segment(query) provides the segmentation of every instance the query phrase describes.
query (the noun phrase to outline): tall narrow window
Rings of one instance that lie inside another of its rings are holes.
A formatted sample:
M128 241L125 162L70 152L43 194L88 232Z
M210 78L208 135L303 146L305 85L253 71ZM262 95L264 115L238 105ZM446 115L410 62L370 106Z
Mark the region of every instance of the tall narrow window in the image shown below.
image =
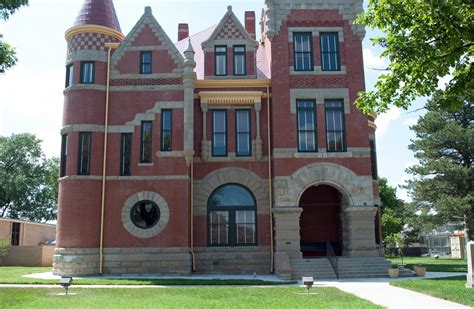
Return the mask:
M20 223L14 222L12 223L11 238L11 245L14 246L19 246L20 244L20 227L21 227Z
M225 110L214 110L212 113L212 156L219 157L223 157L227 156L227 114Z
M251 139L250 116L250 110L236 110L235 115L236 121L236 156L251 156Z
M337 32L332 32L328 33L320 33L321 55L321 69L324 71L340 71L339 41L339 36Z
M313 59L312 36L311 32L303 33L294 33L293 39L294 43L294 71L314 71Z
M91 144L91 133L89 132L80 132L79 135L78 159L78 175L90 175L90 166Z
M68 136L67 134L63 134L62 136L61 143L61 148L60 167L60 177L64 177L66 174L67 154L67 148Z
M327 146L327 152L339 152L346 151L345 122L344 104L342 100L337 99L337 100L325 100L326 118L326 124Z
M375 140L370 140L370 152L371 160L372 178L373 180L377 180L378 178L377 158L376 151L376 145Z
M162 110L161 115L161 151L171 151L172 149L172 111L170 110Z
M256 203L253 194L246 188L237 184L226 184L216 189L211 195L208 201L208 215L209 229L208 238L209 246L245 246L257 244Z
M140 74L151 74L152 72L152 52L150 51L142 51L140 54Z
M96 63L87 61L85 62L81 62L80 81L83 84L90 84L94 83L95 68L95 64Z
M122 133L121 136L121 140L120 161L120 175L123 176L130 176L131 174L131 160L132 150L131 152L132 144L132 134L130 133Z
M297 100L297 115L298 147L298 152L313 152L317 151L316 132L316 120L315 105L316 105L314 100Z
M225 46L216 46L215 49L215 75L218 76L226 76L227 74L227 47Z
M142 121L141 126L141 139L140 162L143 163L151 163L152 161L152 122L150 121Z
M239 76L246 75L246 47L244 46L235 46L233 47L234 67L234 75Z
M73 85L73 83L74 69L73 64L68 64L66 68L66 79L65 86L66 88L72 85Z

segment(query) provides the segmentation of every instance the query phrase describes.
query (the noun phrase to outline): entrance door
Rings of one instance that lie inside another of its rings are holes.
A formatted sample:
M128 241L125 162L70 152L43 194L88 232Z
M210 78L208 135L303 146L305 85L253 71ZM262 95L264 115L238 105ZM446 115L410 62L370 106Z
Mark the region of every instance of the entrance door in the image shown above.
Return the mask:
M326 256L327 252L327 242L330 242L337 256L342 254L342 235L340 218L341 200L341 195L338 190L330 186L324 185L310 187L306 190L300 199L299 205L303 210L300 220L300 239L301 251L304 257L309 257Z

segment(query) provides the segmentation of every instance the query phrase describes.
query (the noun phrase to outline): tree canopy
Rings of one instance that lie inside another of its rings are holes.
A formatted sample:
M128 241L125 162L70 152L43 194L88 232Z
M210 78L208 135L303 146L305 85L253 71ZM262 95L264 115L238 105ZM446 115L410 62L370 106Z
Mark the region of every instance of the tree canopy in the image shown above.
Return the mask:
M4 73L8 69L15 65L17 61L15 49L11 46L2 40L2 36L0 33L0 73ZM6 20L17 10L22 6L28 5L28 0L0 0L0 19Z
M474 87L474 71L473 67L474 47L474 2L470 0L438 0L430 1L408 0L368 0L368 7L365 13L361 14L356 22L361 23L370 28L375 28L380 30L384 33L383 37L372 39L374 45L381 46L384 50L381 56L389 59L388 72L380 75L373 91L361 93L355 104L366 112L383 112L393 105L406 109L416 97L429 97L435 93L438 87L438 82L449 75L453 76L443 94L438 96L436 103L442 107L447 108L460 103L460 98L464 97L468 91Z
M35 221L46 221L56 219L57 199L57 185L59 160L57 158L47 159L43 153L41 147L41 140L30 134L21 134L8 137L0 137L0 217L7 217L17 219L25 219Z
M438 100L443 100L442 94L436 94L426 107L428 111L424 116L419 119L417 124L411 127L416 135L409 148L415 152L415 157L419 160L418 164L406 170L416 177L407 183L407 188L413 199L413 203L424 219L435 220L440 223L455 222L464 222L466 235L469 239L474 240L474 172L472 165L474 158L474 90L470 90L468 95L458 102L452 102L459 108L452 110L440 109Z

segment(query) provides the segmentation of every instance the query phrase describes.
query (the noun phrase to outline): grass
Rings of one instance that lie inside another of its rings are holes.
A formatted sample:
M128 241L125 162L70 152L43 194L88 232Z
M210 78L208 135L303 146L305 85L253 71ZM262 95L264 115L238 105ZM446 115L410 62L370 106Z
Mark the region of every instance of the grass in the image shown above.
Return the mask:
M180 285L259 285L272 285L293 284L297 281L279 281L279 282L259 280L233 279L226 280L214 279L185 279L181 278L165 279L149 279L145 278L131 279L106 279L84 278L74 280L74 285L163 285L167 286ZM54 279L44 279L26 278L22 275L37 273L42 273L51 271L51 267L18 267L0 267L0 284L58 284L58 280Z
M465 288L466 280L466 276L460 276L458 277L440 278L432 279L410 280L390 282L391 285L396 286L426 294L439 298L463 304L474 307L474 293L472 289Z
M425 266L427 271L436 272L467 272L467 262L462 259L453 259L444 257L440 257L437 259L430 257L404 257L403 260L406 267L411 269L415 266L419 264ZM393 258L389 257L388 259L393 263L401 265L401 258Z
M70 289L70 293L77 293L77 295L63 296L57 296L63 290L40 288L29 289L15 288L0 288L0 307L11 308L141 308L352 308L383 308L370 302L359 298L351 294L343 292L335 288L313 288L308 296L305 288L297 287L187 287L172 287L153 289L100 289L74 288Z

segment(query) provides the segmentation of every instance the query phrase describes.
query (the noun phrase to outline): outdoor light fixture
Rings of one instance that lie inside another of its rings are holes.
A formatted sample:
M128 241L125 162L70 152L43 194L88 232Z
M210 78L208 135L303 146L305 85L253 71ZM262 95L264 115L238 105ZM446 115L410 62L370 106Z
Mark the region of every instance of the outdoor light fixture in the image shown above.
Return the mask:
M309 295L309 290L313 285L314 282L313 277L302 277L302 281L303 283L307 288L307 292Z
M71 286L73 279L72 277L64 276L63 275L60 279L60 284L65 290L65 294L68 295L68 288Z

